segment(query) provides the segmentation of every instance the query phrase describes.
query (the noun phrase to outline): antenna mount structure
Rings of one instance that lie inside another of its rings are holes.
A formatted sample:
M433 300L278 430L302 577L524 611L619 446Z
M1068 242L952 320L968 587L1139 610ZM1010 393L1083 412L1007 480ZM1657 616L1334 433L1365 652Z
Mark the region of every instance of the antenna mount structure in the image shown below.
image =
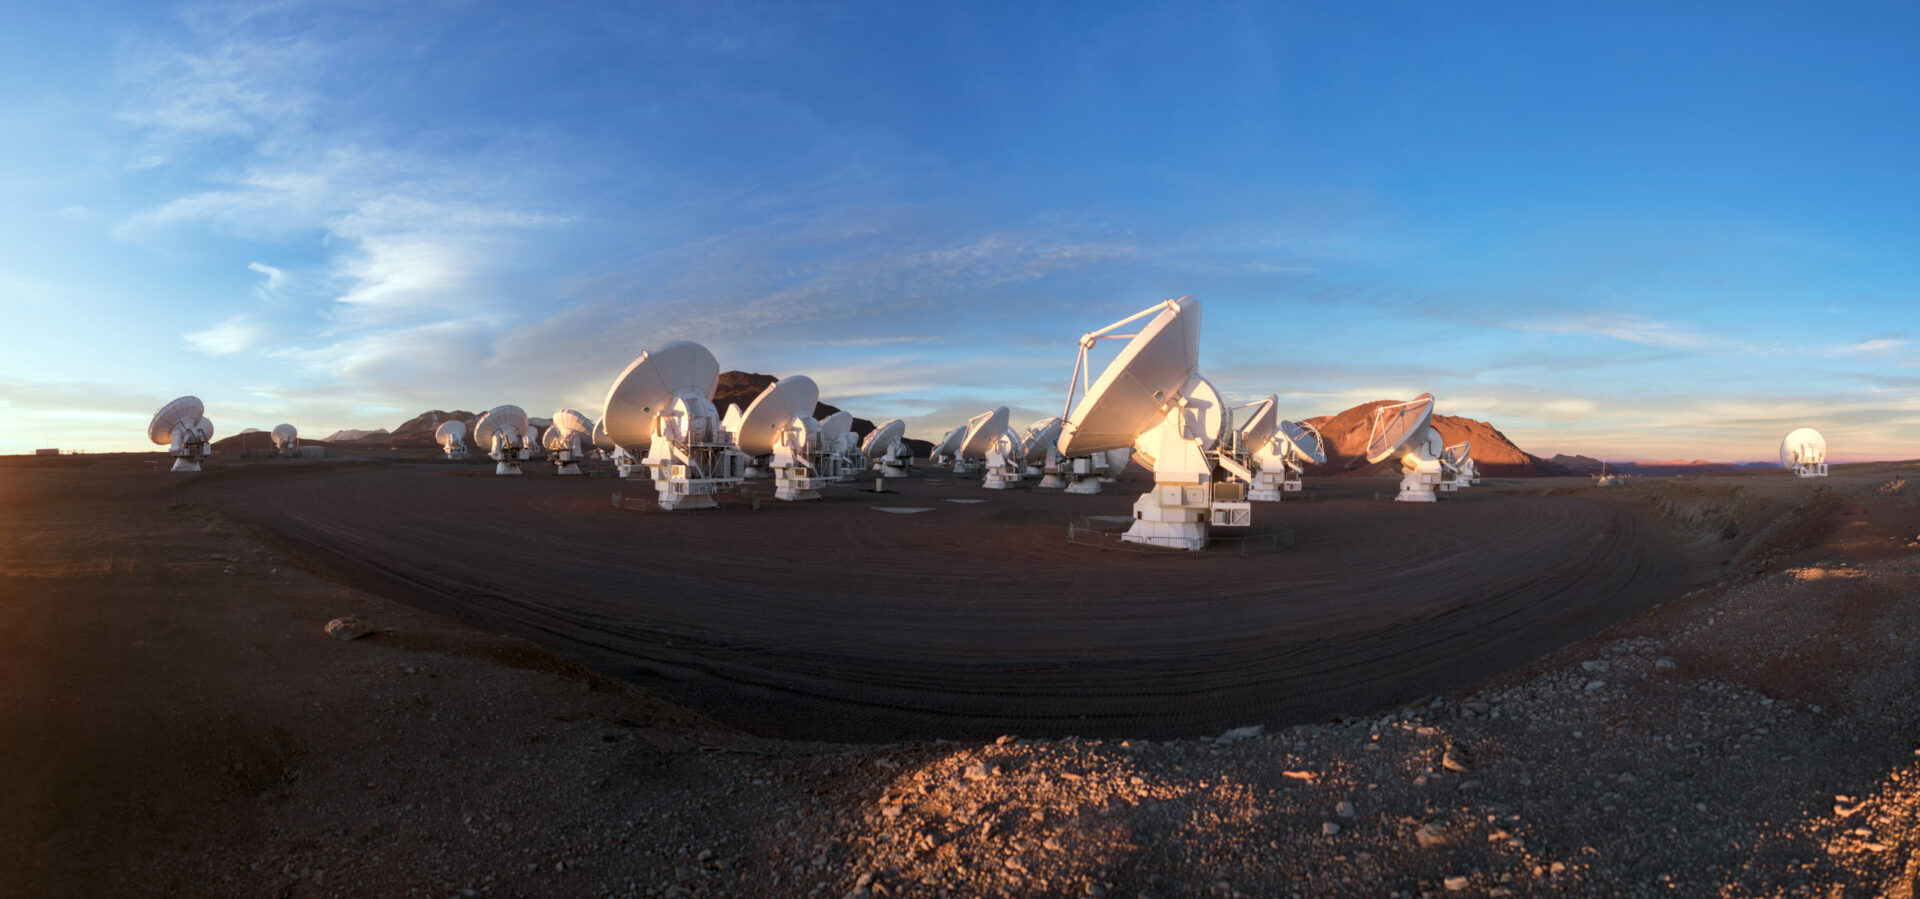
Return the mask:
M720 376L717 360L702 344L678 340L642 354L611 384L600 416L609 441L616 445L616 465L633 470L632 449L645 449L644 464L653 479L659 506L665 510L717 508L712 494L721 488L742 483L746 459L710 399Z
M1431 427L1434 399L1430 393L1424 393L1412 400L1386 405L1375 409L1367 451L1367 461L1373 464L1398 455L1403 474L1400 491L1394 500L1402 502L1434 502L1444 474L1441 459L1444 453L1443 440Z
M212 422L204 416L204 406L199 398L185 395L170 402L161 408L150 422L148 436L153 444L165 447L174 460L171 472L199 472L201 460L211 455L211 445L214 431Z

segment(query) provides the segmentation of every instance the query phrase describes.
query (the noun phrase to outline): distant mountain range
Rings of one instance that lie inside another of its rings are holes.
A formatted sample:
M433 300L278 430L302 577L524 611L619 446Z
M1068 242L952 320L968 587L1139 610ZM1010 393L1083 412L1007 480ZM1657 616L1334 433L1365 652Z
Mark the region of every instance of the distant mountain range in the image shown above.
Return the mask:
M1470 453L1480 474L1493 477L1532 477L1563 476L1571 473L1553 461L1542 459L1521 449L1495 427L1487 422L1456 416L1434 415L1430 421L1448 447L1464 441L1470 442ZM1369 465L1365 459L1366 446L1371 434L1374 410L1399 401L1381 400L1361 404L1331 416L1322 416L1304 420L1321 432L1328 456L1327 464L1307 467L1308 473L1319 475L1379 475L1399 472L1398 461L1393 459Z
M1556 454L1550 462L1568 470L1572 474L1591 475L1601 473L1603 464L1608 472L1631 475L1671 476L1681 474L1709 474L1754 470L1779 469L1779 464L1771 462L1720 463L1703 460L1683 460L1605 462L1583 455Z

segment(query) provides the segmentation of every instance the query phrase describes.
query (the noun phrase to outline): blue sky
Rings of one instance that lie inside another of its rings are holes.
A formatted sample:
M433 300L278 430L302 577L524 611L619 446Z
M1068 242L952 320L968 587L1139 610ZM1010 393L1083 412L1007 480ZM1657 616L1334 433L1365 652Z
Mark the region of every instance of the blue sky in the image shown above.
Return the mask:
M1839 459L1920 458L1920 53L1920 14L1900 5L1642 4L735 4L313 3L149 5L81 3L10 8L0 36L0 297L13 337L0 365L1 448L141 449L151 411L178 394L199 394L223 433L293 421L307 434L393 425L427 408L598 408L608 382L636 353L676 338L705 342L727 368L814 376L828 401L927 437L1001 403L1021 422L1059 411L1078 336L1169 295L1202 300L1204 370L1231 399L1278 393L1290 418L1431 390L1442 412L1491 420L1527 450L1629 458L1768 459L1791 426L1821 428Z

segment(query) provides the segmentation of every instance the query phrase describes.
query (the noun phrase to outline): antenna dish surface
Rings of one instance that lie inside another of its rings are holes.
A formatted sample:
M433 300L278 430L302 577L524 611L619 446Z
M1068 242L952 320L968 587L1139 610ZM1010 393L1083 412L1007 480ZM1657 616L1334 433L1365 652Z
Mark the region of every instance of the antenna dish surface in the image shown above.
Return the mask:
M1045 462L1048 451L1054 449L1064 424L1064 419L1053 417L1036 422L1029 430L1031 437L1027 441L1025 448L1025 459L1031 462Z
M971 459L984 458L987 451L998 438L1007 430L1010 411L1008 407L1002 406L970 419L960 444L959 453L961 457Z
M1272 439L1278 426L1277 411L1277 395L1270 395L1258 403L1249 416L1247 421L1239 430L1241 447L1248 452L1254 452L1266 446Z
M651 443L654 417L660 411L670 409L676 396L710 399L718 381L719 365L713 354L702 345L686 341L676 341L640 355L613 382L603 404L602 421L609 439L619 446L644 446Z
M591 435L591 442L598 448L610 452L618 448L607 434L603 420L594 423Z
M823 446L830 446L837 442L843 435L851 431L853 418L850 412L842 410L833 413L824 419L820 420L820 441Z
M1826 461L1827 446L1822 434L1815 429L1802 427L1794 430L1783 439L1780 449L1780 465L1790 471L1798 464L1822 463Z
M1198 371L1199 302L1190 297L1172 301L1130 340L1069 415L1058 450L1065 456L1085 456L1096 452L1132 446L1136 437L1150 429L1164 413L1166 404Z
M483 447L491 447L496 432L507 436L509 443L517 445L523 441L523 435L528 426L527 414L520 407L513 405L503 405L488 411L476 424L474 438L476 445Z
M450 419L439 426L435 433L435 441L442 446L463 442L467 432L466 425L458 419Z
M882 424L869 434L862 446L862 453L872 460L883 457L904 434L904 421L895 418Z
M169 447L173 441L173 431L179 427L194 428L203 417L204 407L200 399L193 396L184 396L169 402L158 411L150 423L148 433L151 443Z
M294 425L284 423L274 427L271 432L271 436L276 446L283 446L297 439L297 430Z
M1470 440L1445 448L1443 458L1449 465L1459 467L1470 454L1471 445Z
M968 427L964 425L948 431L937 446L932 451L934 455L944 455L949 456L956 452L965 436Z
M1286 440L1303 456L1315 464L1326 464L1326 456L1323 441L1319 432L1312 426L1283 419L1278 426L1280 436Z
M550 430L557 430L569 436L577 434L584 438L588 437L596 430L596 423L577 410L564 408L554 411Z
M736 437L740 450L750 456L770 455L774 450L774 442L781 430L796 417L811 420L811 414L818 402L818 387L812 379L802 374L774 382L751 403L742 417L740 430Z
M1434 400L1430 393L1424 393L1412 400L1377 408L1374 413L1373 428L1366 452L1368 463L1377 463L1392 456L1411 440L1421 436L1431 419Z

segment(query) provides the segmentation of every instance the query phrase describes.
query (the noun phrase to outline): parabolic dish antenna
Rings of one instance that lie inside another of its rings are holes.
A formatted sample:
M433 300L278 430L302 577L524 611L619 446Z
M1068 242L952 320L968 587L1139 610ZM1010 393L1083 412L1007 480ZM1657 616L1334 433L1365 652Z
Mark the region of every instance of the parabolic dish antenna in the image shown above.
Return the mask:
M1367 462L1376 463L1391 457L1415 440L1424 441L1433 410L1434 398L1430 393L1424 393L1412 400L1377 408L1374 413L1372 430L1366 451Z
M802 374L783 379L772 384L753 401L742 416L740 430L736 437L740 450L750 456L771 455L781 432L796 418L810 419L818 400L818 387L812 379Z
M298 433L296 427L290 424L284 423L274 427L271 432L271 438L277 451L288 454L296 452L298 444L297 437Z
M840 438L851 431L853 420L851 413L841 410L833 413L826 418L820 420L820 437L822 444L829 447L839 442Z
M474 436L476 445L489 449L489 455L497 461L496 475L517 475L521 473L520 464L528 457L529 449L526 445L526 432L529 426L528 417L520 407L513 405L504 405L491 409L476 422Z
M1255 453L1267 447L1273 438L1278 425L1277 412L1277 396L1270 395L1258 403L1238 431L1241 447L1244 452Z
M203 442L210 444L214 437L215 431L213 422L204 415L197 420L195 428Z
M1325 464L1327 459L1322 438L1318 430L1307 424L1282 419L1278 426L1279 438L1284 440L1300 457L1315 464Z
M193 396L184 396L170 402L159 410L150 423L148 434L151 442L157 445L168 446L173 444L176 431L192 431L203 416L204 408L201 400Z
M1130 446L1165 415L1165 406L1198 372L1199 303L1189 297L1164 303L1152 320L1132 338L1068 415L1059 446L1062 455L1072 457ZM1083 350L1090 346L1090 337L1082 339Z
M904 435L904 422L897 418L883 423L868 435L862 446L863 453L870 459L878 460L882 458L899 443Z
M591 441L596 448L608 452L614 451L617 446L608 435L606 431L604 421L599 421L594 424L591 437Z
M467 429L465 423L457 419L450 419L437 426L435 433L435 440L447 458L465 458L466 454L465 440Z
M1827 445L1823 435L1815 429L1802 427L1792 431L1783 439L1779 452L1781 467L1801 477L1823 477L1828 475Z
M548 450L555 465L557 475L583 475L578 464L594 431L595 423L580 412L566 407L555 411L552 416L552 423L543 437L543 447Z
M963 425L947 432L942 439L931 451L931 456L936 463L950 460L958 451L961 441L965 438L967 427Z
M1001 406L970 419L958 451L960 458L970 460L983 460L990 445L1007 431L1010 412L1009 407Z
M1035 422L1030 428L1025 445L1025 456L1029 462L1045 462L1050 454L1057 457L1059 454L1056 446L1064 420L1058 417L1052 417Z
M616 445L633 449L649 447L653 434L653 420L656 414L670 410L675 399L697 398L708 403L717 384L719 372L718 362L709 350L697 343L677 341L643 353L614 380L605 399L601 420L609 437Z
M898 418L883 423L871 431L861 446L861 453L872 462L872 469L891 477L905 476L912 463L912 454L904 440L904 422Z

